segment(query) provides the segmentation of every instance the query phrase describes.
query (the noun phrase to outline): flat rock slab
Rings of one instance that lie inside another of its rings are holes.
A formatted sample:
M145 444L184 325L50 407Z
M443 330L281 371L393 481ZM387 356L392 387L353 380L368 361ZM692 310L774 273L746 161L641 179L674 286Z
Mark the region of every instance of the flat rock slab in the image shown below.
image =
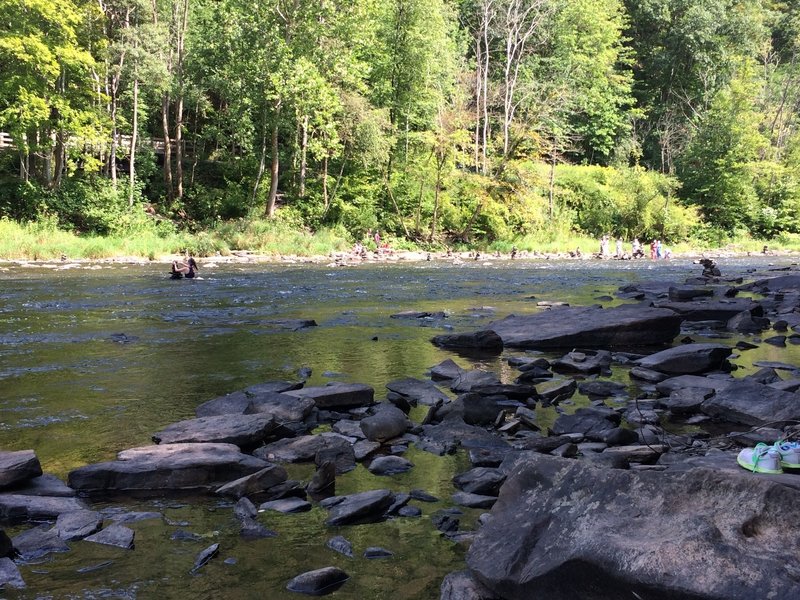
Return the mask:
M413 468L413 463L405 458L398 456L382 456L374 459L369 465L368 470L375 475L384 476L393 475L406 472Z
M735 381L732 379L720 379L709 377L705 377L694 375L679 375L679 376L668 378L656 384L656 388L659 393L666 396L670 395L672 392L686 388L691 388L708 389L718 391L723 390L730 386Z
M256 472L269 466L265 461L243 453L234 444L210 443L186 443L148 446L126 450L118 453L118 460L85 466L69 473L68 482L74 489L89 493L137 491L158 491L213 490L225 483Z
M53 530L62 540L68 541L82 539L97 532L101 529L103 521L103 517L98 511L85 510L81 510L60 514Z
M704 343L692 343L673 347L648 356L637 361L640 367L674 375L685 374L696 374L720 368L733 351L730 347L718 344Z
M452 495L452 500L457 504L469 508L491 508L497 500L497 498L493 496L488 496L465 492L457 492Z
M741 474L698 468L680 473L639 472L593 467L577 461L528 454L512 470L489 519L478 532L467 554L467 565L472 574L500 598L528 599L531 589L541 598L677 598L745 600L756 598L789 598L797 594L797 570L786 557L800 555L800 540L791 524L800 521L799 492L740 469Z
M430 373L431 379L435 381L444 381L451 380L456 378L466 371L451 359L447 359L430 368Z
M264 460L282 463L287 463L308 462L313 461L318 451L325 446L325 439L318 435L306 435L293 438L288 438L276 441L259 448L254 451L254 455Z
M257 391L260 386L254 386L245 390L234 392L208 401L200 405L195 409L195 413L198 417L213 416L228 414L244 414L251 404L269 406L273 406L276 413L288 412L292 416L297 416L297 410L294 406L297 402L296 397L286 395L280 392L298 389L302 386L298 384L292 384L288 382L281 382L285 387L278 386L274 391L267 387L262 391ZM260 412L268 412L266 409Z
M365 418L360 421L360 428L367 440L378 442L384 442L400 436L412 425L402 410L390 405L383 405L375 414Z
M736 315L745 311L749 312L754 316L760 316L764 312L757 303L749 299L742 298L734 299L682 302L658 302L653 305L656 307L673 311L680 316L681 320L690 321L706 321L710 320L727 321Z
M9 558L0 558L0 590L11 588L14 589L24 589L26 585L18 568L14 562Z
M671 342L680 331L680 317L670 310L632 305L624 305L612 308L584 307L565 308L528 315L512 315L488 325L487 329L494 331L500 336L505 347L532 349L583 348L607 348L641 346L655 346Z
M286 498L262 503L259 507L259 511L266 511L270 510L287 514L294 513L305 512L309 511L312 507L311 503L305 500L298 498Z
M800 420L800 396L794 393L784 391L765 385L750 381L741 380L718 391L701 405L702 412L716 418L731 422L754 426L770 423L777 424L783 421L787 422Z
M69 546L51 529L45 525L31 529L25 531L12 538L12 544L16 550L24 560L34 560L51 553L66 552L70 550Z
M24 450L20 451L0 451L0 489L8 488L42 475L42 471L40 463L33 450Z
M36 496L65 497L73 497L77 494L73 489L67 486L62 480L55 476L50 474L42 474L44 475L27 480L20 486L15 486L13 490L13 494Z
M99 532L85 538L84 541L113 546L125 549L133 549L135 532L126 526L117 524L112 524Z
M394 501L394 495L390 490L380 489L350 495L331 498L326 506L330 507L329 514L326 524L331 525L343 525L376 522L385 518L385 513Z
M220 443L235 444L241 447L253 447L262 443L278 425L270 415L239 415L229 414L223 415L197 418L173 423L153 436L153 441L159 444L194 443Z
M228 496L239 499L245 496L262 492L276 485L283 483L288 479L288 475L285 469L277 465L269 465L269 466L257 472L228 483L217 489L216 493L223 496Z
M309 387L285 392L293 397L312 399L318 408L337 408L367 406L374 403L374 389L368 385L360 384L335 383L325 386Z
M0 519L10 521L20 521L53 520L63 513L86 509L86 503L74 497L53 497L21 495L23 494L0 493Z
M428 405L434 405L438 402L449 402L449 397L431 382L408 377L390 382L386 384L387 389L405 398L413 403L418 403Z

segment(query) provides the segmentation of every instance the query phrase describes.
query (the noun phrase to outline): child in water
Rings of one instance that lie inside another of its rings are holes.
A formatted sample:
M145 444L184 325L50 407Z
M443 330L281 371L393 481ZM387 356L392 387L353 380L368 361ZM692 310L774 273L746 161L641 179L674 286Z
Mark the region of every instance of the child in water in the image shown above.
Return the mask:
M190 279L196 277L196 272L199 268L194 258L193 257L189 257L186 263L179 261L173 261L171 271L171 279L179 279L184 277Z

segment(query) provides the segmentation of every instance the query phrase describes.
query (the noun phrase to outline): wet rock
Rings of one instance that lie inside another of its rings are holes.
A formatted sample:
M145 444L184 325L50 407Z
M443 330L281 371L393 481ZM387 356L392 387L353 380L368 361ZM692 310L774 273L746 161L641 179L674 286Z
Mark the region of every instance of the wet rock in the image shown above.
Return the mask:
M186 542L200 542L203 538L199 535L182 529L178 529L172 533L169 539L173 541Z
M515 379L515 383L520 384L535 384L552 379L553 375L548 369L535 366L528 368L522 371L522 373Z
M729 387L734 381L732 378L728 379L720 379L691 375L680 375L680 376L669 378L657 384L656 388L661 395L669 395L674 391L686 388L698 388L719 391Z
M759 317L754 317L750 311L744 311L733 316L727 320L726 329L740 333L759 333L769 326L769 320Z
M365 436L360 426L360 422L348 419L343 419L333 424L331 428L333 432L349 438L352 438L354 441L358 439L363 440ZM379 404L378 406L383 406Z
M276 441L254 450L253 455L263 460L281 463L285 463L308 462L313 461L317 453L325 444L324 439L317 435L307 435L294 438L288 438Z
M440 600L500 600L500 597L494 595L489 591L467 571L452 572L445 576L440 588Z
M329 514L326 524L335 526L362 523L376 522L382 520L385 512L393 503L394 497L392 492L385 489L380 489L334 498L335 503L331 503Z
M24 589L26 585L18 568L14 562L9 558L3 556L0 560L0 590L11 588L12 589Z
M781 347L785 346L786 340L786 336L780 335L778 336L774 336L764 339L764 342L768 344Z
M215 543L208 547L198 554L190 571L190 574L194 574L211 561L215 557L219 554L219 543Z
M508 443L480 427L469 425L459 418L445 419L441 424L423 426L421 436L421 443L417 446L432 452L434 448L440 448L444 454L459 447L470 449L507 451L511 450Z
M443 533L449 533L457 531L460 525L460 520L459 515L462 513L456 509L450 509L448 510L438 511L431 516L431 521L434 527L439 531Z
M0 528L0 558L13 558L16 553L13 547L12 541L4 530Z
M674 302L689 301L699 297L712 297L714 293L713 289L707 288L703 288L684 286L679 287L670 287L668 291L669 300Z
M77 493L65 484L62 480L55 476L50 474L45 474L28 480L21 484L14 487L13 493L19 495L39 496L48 497L74 497Z
M349 574L336 567L330 566L300 574L293 578L286 586L289 591L315 596L320 596L329 594L337 590L349 579Z
M582 394L586 395L591 399L602 398L619 397L627 395L627 389L625 385L616 382L603 380L604 381L597 380L593 381L589 381L578 383L578 389Z
M654 306L661 309L669 309L679 315L682 320L691 321L699 321L710 320L727 321L739 313L746 311L755 317L763 316L763 309L755 302L746 298L684 302L655 302Z
M278 465L269 465L261 470L228 483L218 488L215 492L219 495L232 497L237 499L245 496L259 493L286 481L288 477L286 470Z
M342 536L335 536L326 541L326 546L338 553L353 559L353 546L351 542Z
M721 368L731 353L731 348L723 345L706 343L701 344L693 343L673 347L646 357L637 361L640 367L674 375L687 374L697 374Z
M21 558L27 561L36 559L51 553L66 552L70 550L69 546L47 525L41 525L41 526L26 530L12 538L12 545Z
M278 533L266 527L253 518L245 518L240 521L240 529L239 533L240 537L250 540L271 538L278 536Z
M259 511L266 511L270 510L287 514L311 511L312 506L310 502L297 498L286 498L262 503L259 507Z
M539 397L535 386L531 384L507 384L497 383L483 385L481 384L473 385L471 389L472 393L479 394L483 396L500 396L508 400L524 401L534 401Z
M163 515L159 512L151 511L124 511L124 512L113 514L110 517L113 522L118 524L127 523L133 523L140 522L145 520L162 519Z
M800 397L796 394L750 381L739 381L734 385L730 385L721 390L704 402L701 410L708 415L726 421L754 426L770 423L774 424L793 421L800 419Z
M610 352L603 350L595 351L591 350L585 351L573 351L568 353L561 358L553 361L552 366L553 371L560 373L572 373L585 375L596 374L605 374L609 373L612 360L612 356Z
M478 350L486 352L501 352L503 348L503 340L495 331L483 330L472 333L448 334L435 336L431 341L435 345L444 348Z
M278 426L272 417L267 415L221 415L187 420L171 424L167 427L153 436L153 441L158 444L195 443L224 443L233 444L245 448L250 448L261 444Z
M133 530L123 525L116 524L112 524L99 532L85 538L84 541L113 546L125 549L132 549L133 547L135 534Z
M553 424L552 431L556 436L573 433L581 433L588 439L606 442L601 436L601 432L610 430L618 426L621 420L621 416L612 410L592 407L581 407L573 415L560 415Z
M336 434L324 433L320 435L323 441L323 445L317 452L314 459L315 464L319 467L326 462L330 462L335 465L337 474L343 474L356 468L355 452L354 454L353 445L344 438Z
M412 518L416 518L422 516L422 510L415 506L402 506L397 512L398 517Z
M33 496L14 493L0 493L0 519L13 522L24 521L49 520L56 519L60 514L88 508L84 502L74 497L57 497Z
M233 509L235 517L240 520L247 518L254 519L257 515L257 510L252 501L245 497L238 500Z
M306 487L307 492L314 498L325 496L331 496L335 494L335 490L336 468L334 462L326 461L318 467L309 483Z
M432 380L437 381L447 381L456 379L466 371L458 365L451 359L447 359L430 369L430 375Z
M68 541L82 539L100 530L103 522L103 517L99 512L87 510L80 510L61 514L58 517L53 531L63 540Z
M575 380L571 379L563 379L561 380L544 383L537 386L537 392L538 396L541 401L543 406L549 406L571 398L577 390L577 384Z
M408 377L390 382L386 384L387 389L405 399L412 405L420 404L433 405L440 401L445 402L449 402L449 397L431 382Z
M392 558L394 555L394 553L384 548L378 547L369 547L365 549L363 554L364 558L371 559L377 559Z
M353 450L356 461L361 461L368 457L380 448L381 444L377 442L373 442L366 440L362 440L353 445Z
M667 374L637 366L630 369L629 374L630 378L651 383L658 383L668 378L670 376Z
M500 403L506 398L502 396L485 396L474 393L467 393L459 397L457 401L463 405L463 418L466 423L472 425L484 425L493 424L496 420L499 414L503 409L503 404Z
M767 385L783 381L775 369L768 367L763 367L756 372L741 379L745 380Z
M313 400L316 406L322 409L367 406L374 403L374 388L363 384L350 384L335 382L325 386L310 387L289 391L285 394L301 398L307 398Z
M423 502L434 503L440 500L436 497L423 490L414 489L409 492L410 499L414 499Z
M567 308L521 316L512 315L502 320L490 324L487 329L497 332L505 347L533 349L581 348L607 348L657 345L669 342L679 333L680 319L672 311L635 305L622 305L614 308L583 307Z
M695 414L700 412L703 403L714 394L714 390L703 388L682 388L674 391L666 398L662 398L658 405L668 409L673 413L680 415Z
M411 424L404 412L395 407L384 403L380 405L374 415L362 419L360 423L360 427L367 439L371 441L382 442L401 436L411 425Z
M307 497L307 493L302 482L294 480L289 480L281 484L274 486L268 490L262 495L265 501L275 500L285 498L297 498L304 499Z
M608 447L602 453L609 455L616 455L621 457L629 463L640 463L653 464L668 450L668 446L661 444L652 444L648 445L626 446Z
M456 492L451 497L456 504L469 508L490 508L496 502L497 498L493 496L487 496L465 492Z
M506 474L499 469L491 468L477 467L453 477L453 483L456 487L465 492L489 496L496 496L499 492L500 487L506 478Z
M437 318L441 319L446 317L446 314L442 311L432 312L407 310L392 314L389 318L400 319L414 319Z
M475 387L481 387L489 385L497 385L501 383L496 374L478 369L474 369L463 373L451 383L451 390L458 393L463 393L470 392Z
M311 398L294 397L287 394L267 394L252 397L244 410L244 414L259 414L269 416L279 423L303 422L311 413L316 405Z
M589 467L578 461L532 455L510 475L492 511L492 518L480 529L468 552L467 565L474 576L503 598L526 598L532 588L544 598L621 598L632 594L645 598L724 598L732 600L792 596L797 587L795 570L787 567L786 557L800 553L800 545L793 529L785 526L800 519L796 491L739 469L740 473L698 468L676 473L637 472ZM730 511L731 498L740 506L752 507L747 511Z
M382 456L374 459L368 467L369 471L375 475L382 476L389 476L409 471L414 465L407 459L397 456Z
M269 319L260 321L262 325L266 325L272 328L285 330L296 331L310 327L314 327L318 325L314 319Z
M42 475L42 471L40 463L34 451L32 450L23 450L21 451L0 451L0 489L8 488Z
M213 443L188 443L148 446L126 450L118 453L118 460L85 466L69 473L68 482L71 487L82 492L93 493L112 491L199 490L212 490L227 482L258 471L267 467L268 463L252 456L242 454L237 446L231 444Z

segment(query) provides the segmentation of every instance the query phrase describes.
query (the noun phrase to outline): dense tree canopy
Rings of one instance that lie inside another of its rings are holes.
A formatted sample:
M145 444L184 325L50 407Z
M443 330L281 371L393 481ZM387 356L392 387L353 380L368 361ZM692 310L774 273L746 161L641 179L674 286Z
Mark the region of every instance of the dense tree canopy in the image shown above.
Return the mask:
M376 227L419 242L507 239L536 232L555 236L570 230L591 234L683 236L744 232L761 236L799 232L800 192L800 10L796 3L773 0L278 0L252 3L239 0L0 0L0 130L12 136L13 148L0 152L0 215L29 220L55 213L66 227L99 231L104 212L116 222L128 211L149 212L198 229L226 219L267 217L306 227L342 226L355 235Z

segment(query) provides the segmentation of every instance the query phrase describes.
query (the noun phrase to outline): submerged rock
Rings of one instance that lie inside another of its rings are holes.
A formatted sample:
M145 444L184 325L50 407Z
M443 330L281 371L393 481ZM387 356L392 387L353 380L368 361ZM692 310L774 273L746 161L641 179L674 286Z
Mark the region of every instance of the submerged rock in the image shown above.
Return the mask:
M335 591L341 587L349 578L346 572L336 567L329 566L300 574L288 582L287 587L289 591L315 596L319 596L326 595Z
M84 541L113 546L125 549L132 549L133 547L135 534L133 530L123 525L116 524L112 524L95 534L84 538Z
M81 539L95 533L101 529L103 521L103 517L99 512L88 510L80 510L59 515L53 530L61 539L68 541Z
M325 524L332 525L345 525L350 524L376 522L383 519L386 511L392 504L394 500L394 495L390 490L383 489L368 491L350 495L332 498L330 504L325 505L330 507L329 516Z
M10 558L4 557L0 559L0 590L9 588L16 589L24 589L26 585L18 568Z

